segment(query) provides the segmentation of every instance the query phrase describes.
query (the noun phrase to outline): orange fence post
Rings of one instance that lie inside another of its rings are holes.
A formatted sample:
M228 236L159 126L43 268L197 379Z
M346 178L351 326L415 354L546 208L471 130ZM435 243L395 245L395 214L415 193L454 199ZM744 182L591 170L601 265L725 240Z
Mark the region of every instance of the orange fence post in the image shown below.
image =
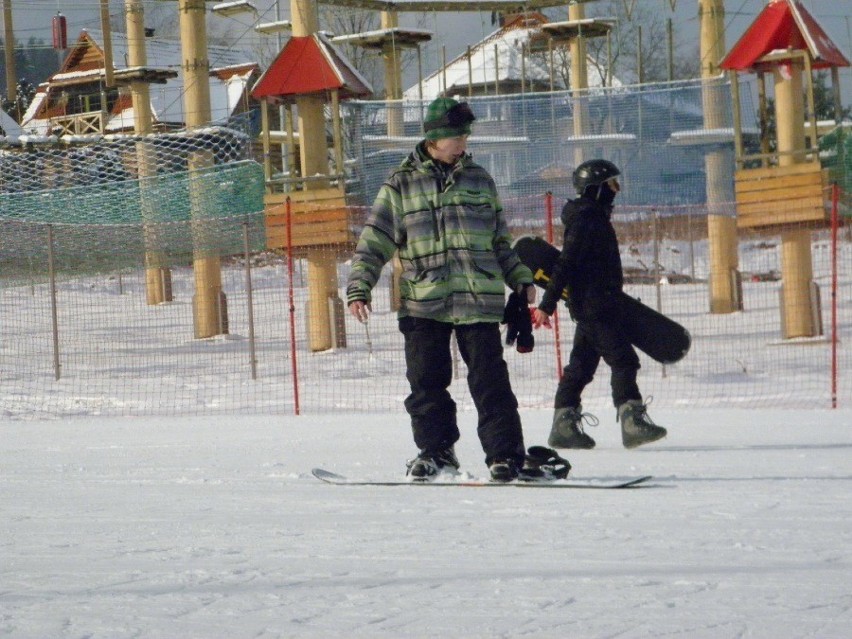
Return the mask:
M831 329L832 333L831 340L831 400L832 408L837 408L838 382L838 352L837 297L838 274L837 269L838 236L839 220L838 210L839 200L839 184L833 183L832 189L831 234Z
M292 237L292 221L291 200L289 196L286 199L286 224L287 246L288 282L289 281L288 291L291 343L291 353L293 380L294 402L295 414L300 416L300 410L297 357L294 294L294 271Z
M558 310L555 310L553 314L553 324L557 370L557 379L561 380L563 372L561 349L560 330ZM548 191L545 196L546 214L546 227L547 239L549 243L553 244L554 240L553 219L553 196L552 192Z

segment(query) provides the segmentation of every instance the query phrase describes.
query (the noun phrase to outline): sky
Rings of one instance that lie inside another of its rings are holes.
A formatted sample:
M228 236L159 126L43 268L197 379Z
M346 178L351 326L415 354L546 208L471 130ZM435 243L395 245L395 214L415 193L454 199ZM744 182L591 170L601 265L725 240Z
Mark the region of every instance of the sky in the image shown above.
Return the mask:
M51 18L60 10L68 21L69 40L84 28L99 28L99 0L11 0L17 39L27 41L31 35L51 42ZM437 34L434 41L447 46L447 56L457 55L493 30L489 12L471 12L459 14L405 15L401 18L402 25L429 29ZM852 0L803 0L803 4L815 17L848 58L852 58ZM624 0L650 5L674 20L676 41L697 41L699 31L698 0L675 0L675 9L670 8L672 0ZM726 0L726 46L729 50L744 32L765 4L765 0ZM290 14L289 0L252 0L258 11L257 23L275 20L276 6L283 19L288 19ZM254 17L241 16L221 19L233 22L234 35L244 41L262 37L253 32ZM846 97L852 95L852 68L842 71L841 82ZM586 17L606 17L596 6L604 7L606 3L602 1L586 4ZM111 13L121 14L124 4L121 0L111 0ZM146 7L162 7L169 4L159 0L146 0ZM432 69L423 69L427 73Z

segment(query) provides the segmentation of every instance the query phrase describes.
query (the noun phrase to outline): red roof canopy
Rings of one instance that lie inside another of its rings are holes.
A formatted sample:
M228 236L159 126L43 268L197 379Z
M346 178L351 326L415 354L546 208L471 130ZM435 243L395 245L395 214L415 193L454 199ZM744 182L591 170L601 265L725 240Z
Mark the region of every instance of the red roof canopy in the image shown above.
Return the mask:
M337 49L322 34L313 34L309 36L292 37L257 83L251 93L256 100L271 97L292 97L322 92L335 89L340 90L342 99L369 96L372 92L372 87Z
M818 69L850 66L849 62L811 15L797 0L774 0L766 6L753 23L721 63L723 69L743 71L751 69L766 55L774 51L791 49L809 51L812 61L812 68Z

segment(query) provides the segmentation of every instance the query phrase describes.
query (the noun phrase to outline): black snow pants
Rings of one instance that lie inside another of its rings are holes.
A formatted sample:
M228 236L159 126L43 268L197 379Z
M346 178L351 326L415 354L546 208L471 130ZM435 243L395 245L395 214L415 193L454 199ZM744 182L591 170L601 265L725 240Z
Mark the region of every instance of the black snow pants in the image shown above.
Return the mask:
M611 382L613 403L617 407L629 400L642 399L637 383L637 373L640 367L639 359L634 348L625 335L620 323L609 318L598 318L577 321L572 350L556 392L555 401L555 408L580 407L582 390L593 380L598 364L602 358L611 369Z
M421 450L441 450L452 446L460 437L456 416L456 405L448 390L452 377L452 365L450 349L451 335L455 330L459 351L468 369L468 386L478 414L478 435L489 466L495 460L513 459L522 466L525 451L517 401L511 387L507 366L503 358L503 347L498 323L482 323L459 325L422 318L406 317L399 320L400 329L404 336L407 373L411 394L405 399L405 406L410 416L415 445Z

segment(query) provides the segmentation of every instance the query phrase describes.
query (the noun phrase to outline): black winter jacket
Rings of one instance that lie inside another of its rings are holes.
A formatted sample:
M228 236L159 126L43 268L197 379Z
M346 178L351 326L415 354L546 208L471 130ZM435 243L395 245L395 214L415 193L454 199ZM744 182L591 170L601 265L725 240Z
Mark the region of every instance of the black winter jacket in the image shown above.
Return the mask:
M568 304L572 317L578 320L599 319L611 314L618 315L620 296L623 286L623 274L618 242L614 228L610 220L611 209L585 196L566 202L561 215L565 230L562 250L539 308L549 314L553 313L566 285L569 292Z

